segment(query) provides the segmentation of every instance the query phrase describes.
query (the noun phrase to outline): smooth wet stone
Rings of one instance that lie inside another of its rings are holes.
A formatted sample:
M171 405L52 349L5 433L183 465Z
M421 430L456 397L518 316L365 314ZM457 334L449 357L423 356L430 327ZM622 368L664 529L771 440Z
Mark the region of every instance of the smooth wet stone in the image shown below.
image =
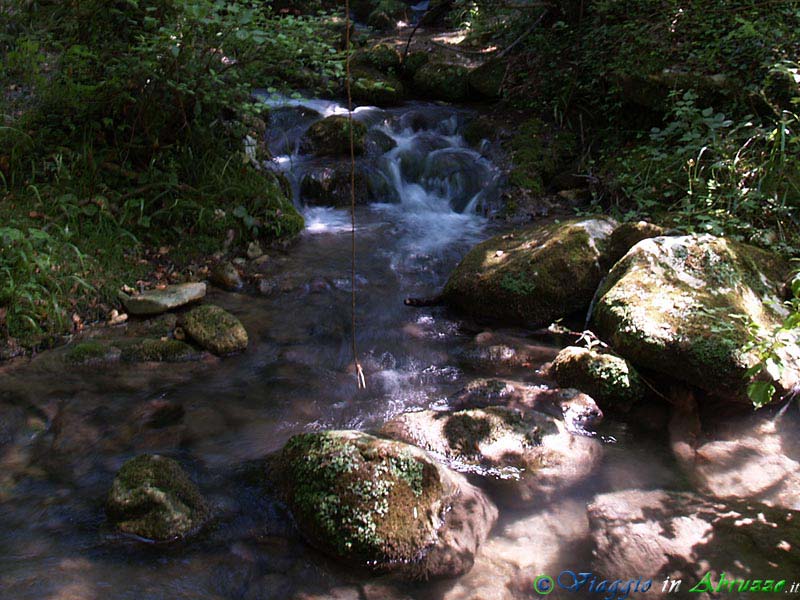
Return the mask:
M628 490L598 496L588 507L591 534L594 545L593 572L624 578L652 579L653 589L643 597L659 592L666 577L683 580L678 594L655 597L692 597L700 599L719 598L727 595L707 594L705 585L694 593L689 593L692 587L701 583L707 572L711 572L715 587L724 572L727 580L773 580L792 579L790 574L800 572L800 512L773 508L754 502L714 501L695 494L679 492ZM735 586L727 597L743 598ZM753 596L783 597L785 590L779 594L753 594Z
M541 413L519 411L502 407L456 411L422 411L403 414L390 421L380 430L383 435L418 446L445 460L451 468L468 473L476 473L486 478L486 484L501 504L522 507L527 506L532 502L546 502L556 499L567 490L586 480L596 468L602 456L602 445L595 439L571 434L560 420Z
M758 359L747 347L750 338L747 319L766 332L772 332L781 324L788 313L782 298L783 283L790 266L781 257L755 247L709 235L695 236L665 236L646 239L638 243L616 264L599 290L597 303L592 316L595 330L618 354L637 366L654 370L742 405L748 405L746 372ZM763 374L777 389L776 399L800 384L800 346L796 343L787 343L775 349L785 367L777 378Z
M246 350L248 343L248 334L241 322L230 313L215 305L206 304L195 308L183 315L180 320L181 325L187 335L199 345L217 355L222 356Z
M604 217L598 218L575 219L561 223L533 227L494 237L474 247L463 259L451 275L443 291L443 298L446 304L476 319L523 326L533 329L548 325L555 320L587 309L605 273L599 262L606 242L616 225L616 221Z
M120 294L120 298L128 312L133 315L156 315L201 300L206 294L206 284L201 282L168 285L165 289L149 290L137 295Z
M119 531L152 540L163 541L179 539L194 533L207 523L211 515L211 510L196 486L177 462L171 459L157 455L141 455L125 463L115 478L106 503L106 511L109 519Z
M294 436L271 461L271 473L301 532L312 545L339 559L381 571L395 571L411 578L453 577L467 572L472 566L475 554L496 520L497 510L486 497L457 474L438 464L420 448L354 431L330 431Z
M588 394L596 400L604 411L628 412L633 405L644 397L645 393L644 383L632 365L627 361L611 354L601 353L581 347L570 346L561 350L552 364L551 371L559 386L578 389Z
M238 269L230 262L222 262L213 267L210 274L210 282L220 288L231 291L235 291L241 289L244 283Z

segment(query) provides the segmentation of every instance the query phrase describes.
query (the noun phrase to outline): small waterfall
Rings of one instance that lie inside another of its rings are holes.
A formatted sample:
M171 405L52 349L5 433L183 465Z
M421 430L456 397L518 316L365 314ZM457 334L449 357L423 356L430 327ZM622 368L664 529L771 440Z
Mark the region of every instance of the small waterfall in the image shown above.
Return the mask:
M415 103L401 108L385 110L373 107L360 107L353 111L353 118L367 126L367 152L358 159L357 169L359 204L370 204L373 209L397 213L407 225L407 235L424 250L445 244L460 230L479 227L486 204L498 194L500 172L492 163L468 146L459 132L470 115L467 111L430 104ZM346 108L332 101L277 98L267 98L263 100L270 108L269 129L266 142L275 157L271 166L282 171L291 182L296 205L305 213L309 232L340 230L342 220L335 208L349 205L349 158L320 158L302 154L300 141L310 125L326 116L347 114ZM307 192L314 177L324 177L331 187L330 193L312 196ZM325 228L320 222L325 219L331 219L331 228Z

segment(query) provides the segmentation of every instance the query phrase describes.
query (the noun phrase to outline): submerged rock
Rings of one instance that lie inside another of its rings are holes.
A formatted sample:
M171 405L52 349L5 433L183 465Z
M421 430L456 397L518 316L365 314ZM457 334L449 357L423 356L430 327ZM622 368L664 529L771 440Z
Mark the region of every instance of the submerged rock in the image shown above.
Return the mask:
M602 455L602 448L597 440L582 436L575 436L568 432L563 422L543 413L523 412L503 407L489 407L457 411L422 411L403 414L386 424L380 432L385 435L420 447L445 459L452 468L466 472L475 472L487 477L490 488L496 491L502 504L524 506L534 501L546 502L555 498L569 488L585 479L594 469Z
M437 464L419 448L353 431L331 431L294 436L272 461L273 471L280 490L300 530L311 544L334 557L380 570L399 571L409 576L422 578L461 575L470 569L478 547L487 535L497 516L496 508L478 491L456 474Z
M306 132L301 142L301 148L306 152L320 156L350 156L350 119L345 116L330 116L311 125ZM355 155L361 155L364 151L364 141L367 130L365 125L353 120L353 138Z
M414 88L416 92L425 97L435 100L442 100L450 102L459 102L469 99L469 68L459 65L437 62L428 62L417 69L413 78Z
M643 382L632 365L622 358L609 354L600 353L589 349L571 346L563 349L557 356L552 365L552 373L559 386L578 389L588 394L598 401L603 409L621 412L628 412L633 404L644 397L645 391Z
M181 317L180 322L186 334L200 346L220 356L226 355L245 350L248 344L248 335L242 323L230 313L215 305L206 304L193 309Z
M119 531L152 540L165 541L183 538L201 529L208 521L211 515L210 508L195 485L176 461L157 455L142 455L130 460L124 464L114 480L106 505L106 511L109 519Z
M230 262L221 262L213 267L210 274L210 281L215 285L225 290L234 291L241 289L244 283L240 274L235 265Z
M781 295L782 285L789 266L777 256L751 246L708 235L697 236L657 237L639 242L613 268L598 295L598 300L593 317L596 330L616 351L634 364L661 372L714 394L747 404L745 372L757 361L754 353L744 350L749 338L747 321L751 321L765 332L772 332L787 315ZM788 391L800 382L800 348L794 343L777 349L784 366L783 374L774 381L779 393Z
M122 344L121 357L122 362L185 362L199 359L202 353L191 346L181 341L173 339L143 339Z
M120 298L128 312L133 315L156 315L200 300L206 295L206 283L199 282L170 285L163 289L148 290L137 295L129 295L120 293Z
M444 289L443 298L448 305L476 318L535 328L546 326L554 320L587 309L604 274L600 264L605 242L615 227L615 222L607 218L577 219L543 227L534 227L495 237L474 247L464 258L450 277Z
M759 579L759 586L769 580L777 582L800 569L800 555L795 551L800 545L800 512L773 509L759 503L737 503L712 501L693 494L676 492L627 490L597 496L588 509L594 547L594 569L597 573L640 577L643 581L652 580L652 592L661 592L664 579L681 580L680 597L717 598L718 594L709 594L723 578L727 582ZM730 597L740 597L738 584L733 584ZM695 594L688 593L693 586L697 587ZM779 590L782 597L786 590Z
M93 365L115 361L119 359L122 351L107 341L95 340L80 341L69 347L66 352L65 357L68 362L74 365Z

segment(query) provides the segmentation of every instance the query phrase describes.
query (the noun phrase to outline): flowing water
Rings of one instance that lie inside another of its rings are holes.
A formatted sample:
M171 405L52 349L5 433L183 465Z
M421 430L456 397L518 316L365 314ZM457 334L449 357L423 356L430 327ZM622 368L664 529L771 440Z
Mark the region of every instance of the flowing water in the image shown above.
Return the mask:
M281 447L294 433L332 428L375 429L392 416L407 410L444 405L447 397L475 377L501 374L534 381L536 366L493 365L473 359L479 327L462 321L441 307L414 309L403 305L404 297L435 295L467 248L497 231L481 214L496 194L500 171L478 152L468 148L458 133L468 114L459 110L419 104L389 111L359 109L354 116L396 143L388 152L374 151L364 159L387 190L384 201L357 208L357 345L367 378L367 391L357 392L352 373L350 295L350 217L346 210L317 206L303 207L307 228L294 248L269 258L261 291L238 294L211 291L209 299L238 315L250 333L251 346L243 355L188 364L75 368L65 366L62 349L44 354L23 365L2 367L0 378L0 598L18 600L349 598L530 598L530 581L540 572L588 568L591 559L585 505L598 491L640 487L680 487L684 484L658 432L641 436L622 423L606 425L618 443L606 445L604 464L590 481L552 504L505 511L470 574L453 581L405 584L374 577L333 562L303 544L286 513L256 477L260 457ZM221 512L216 527L197 539L163 547L118 537L106 529L102 505L115 473L126 459L143 452L159 452L180 460ZM304 174L319 165L317 160L298 153L301 134L315 118L345 112L337 104L319 101L269 100L273 107L269 144L297 192ZM183 406L183 417L158 427L142 426L143 408L159 398ZM506 331L495 333L553 356L557 341L543 332Z

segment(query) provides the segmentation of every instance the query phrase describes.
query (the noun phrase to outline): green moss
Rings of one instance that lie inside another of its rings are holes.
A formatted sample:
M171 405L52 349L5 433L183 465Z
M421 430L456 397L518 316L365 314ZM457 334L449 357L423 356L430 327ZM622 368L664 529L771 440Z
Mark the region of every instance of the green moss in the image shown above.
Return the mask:
M552 320L587 308L603 275L597 263L604 238L609 234L613 225L611 221L586 219L517 231L512 234L495 237L473 248L464 258L448 280L442 295L448 304L473 316L491 319L506 323L537 327L548 325Z
M402 64L403 75L412 81L416 73L425 65L430 61L430 56L427 52L421 51L415 51L407 54Z
M95 340L80 342L70 347L66 353L66 360L71 363L77 365L85 365L98 363L113 360L119 357L119 350L108 343Z
M355 67L352 72L353 81L351 91L354 102L364 105L381 106L392 106L402 102L405 94L404 85L394 74L384 74L372 68L364 67Z
M442 493L437 468L404 450L405 445L381 440L352 432L327 432L294 436L281 453L285 495L296 520L314 542L333 554L362 562L410 560L435 539L427 518L423 516Z
M354 53L351 59L351 68L361 66L375 69L383 74L392 73L396 74L399 70L401 59L399 52L393 47L387 44L379 44L369 48L360 50Z
M480 96L489 99L497 98L501 95L502 87L508 65L506 62L499 60L490 60L472 71L469 76L469 84L471 89Z
M245 350L248 344L248 335L242 323L234 316L220 307L209 304L204 304L193 309L181 317L180 322L187 335L202 347L218 355L226 355Z
M350 154L350 119L345 116L331 116L315 123L310 126L303 138L302 143L305 150L320 156L344 156ZM364 153L364 140L367 130L366 125L353 120L353 134L354 150L357 155Z
M188 344L174 339L143 339L122 345L121 359L126 362L182 362L196 360L200 354Z
M207 522L211 514L210 509L198 490L177 462L171 459L156 455L142 455L130 460L123 465L113 482L106 506L107 515L120 531L153 540L164 541L183 537L196 531Z
M420 94L431 99L453 102L460 102L469 99L469 88L468 81L469 71L465 66L443 63L429 62L418 69L413 78L415 90Z
M576 155L576 140L574 134L568 131L550 126L538 119L529 119L519 125L509 144L513 167L509 179L512 184L539 193L543 192L547 183L560 171L565 170L573 162Z

